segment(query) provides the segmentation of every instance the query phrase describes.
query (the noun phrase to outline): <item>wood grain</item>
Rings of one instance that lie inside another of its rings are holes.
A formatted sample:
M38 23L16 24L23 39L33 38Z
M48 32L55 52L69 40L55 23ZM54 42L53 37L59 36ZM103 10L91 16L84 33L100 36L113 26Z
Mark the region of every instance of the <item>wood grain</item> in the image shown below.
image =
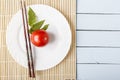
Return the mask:
M0 80L60 80L73 79L75 80L76 78L76 35L75 31L76 29L76 0L25 0L27 4L27 5L38 4L45 4L53 7L60 11L67 19L70 25L70 26L72 33L72 41L71 48L66 58L58 65L53 68L52 68L48 70L40 71L36 71L36 75L37 75L36 79L30 79L28 76L28 70L25 68L24 68L15 62L9 53L9 51L7 49L5 36L6 32L7 26L11 18L20 8L20 0L0 0Z
M120 47L120 35L119 37L120 33L120 32L115 32L117 31L113 32L115 31L112 32L106 31L77 31L77 46L96 46L111 47Z
M120 4L120 0L77 0L77 5L78 3L77 8L77 13L120 13L119 6L120 8L119 2Z
M82 30L117 30L115 31L120 30L120 21L119 23L120 19L120 15L105 15L91 14L77 14L77 29Z
M94 64L92 63L96 64L94 63L98 64L107 63L111 64L109 63L113 64L114 63L115 64L117 64L115 63L120 64L120 48L77 48L77 63L80 64L78 63L83 63Z
M119 35L120 31L120 25L119 21L120 17L120 9L119 11L120 4L119 6L120 0L77 0L77 80L120 80L120 76L118 75L120 71L120 45L119 47L120 43L119 44L120 39Z
M119 73L120 75L120 65L107 65L103 64L105 65L101 64L97 65L91 64L81 64L83 65L79 64L77 66L78 71L77 75L78 79L76 80L120 80Z

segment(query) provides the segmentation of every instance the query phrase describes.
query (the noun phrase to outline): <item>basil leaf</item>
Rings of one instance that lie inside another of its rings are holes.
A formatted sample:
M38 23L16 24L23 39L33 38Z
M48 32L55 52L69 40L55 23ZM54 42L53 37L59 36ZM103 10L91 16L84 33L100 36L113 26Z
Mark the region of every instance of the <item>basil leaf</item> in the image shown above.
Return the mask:
M44 23L45 21L46 20L42 20L34 24L33 25L32 29L35 30L40 29Z
M46 24L42 29L43 30L47 30L49 25L50 24Z
M37 18L35 12L32 10L33 9L29 7L28 16L28 22L31 27L32 27L32 26L37 20Z
M31 35L34 30L31 29L33 28L30 28L29 33L31 33Z
M41 20L43 21L40 21L34 24L33 25L30 30L30 34L31 33L36 30L39 30L42 26L44 24L45 20Z

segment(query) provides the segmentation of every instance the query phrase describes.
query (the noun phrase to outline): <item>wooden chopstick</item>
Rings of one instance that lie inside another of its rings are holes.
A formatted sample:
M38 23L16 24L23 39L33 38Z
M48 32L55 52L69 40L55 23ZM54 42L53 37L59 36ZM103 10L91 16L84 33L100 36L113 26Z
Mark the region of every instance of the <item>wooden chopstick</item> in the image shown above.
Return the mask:
M26 20L27 32L29 45L30 50L30 54L31 66L32 73L32 77L35 77L34 69L33 60L32 51L30 39L29 29L27 17L27 14L26 5L24 1L25 14L26 18L25 16Z
M27 56L28 64L29 76L35 78L35 74L33 60L32 51L30 39L29 30L28 22L27 17L27 13L25 1L21 1L21 3L22 15L24 30L24 34L26 45Z

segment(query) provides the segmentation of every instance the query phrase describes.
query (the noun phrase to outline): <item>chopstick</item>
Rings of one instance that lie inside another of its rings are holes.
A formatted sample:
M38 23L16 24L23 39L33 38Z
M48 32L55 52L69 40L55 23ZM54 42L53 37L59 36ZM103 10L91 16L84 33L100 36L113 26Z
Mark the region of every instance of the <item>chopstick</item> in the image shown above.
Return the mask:
M26 46L27 57L28 63L29 76L33 78L35 78L35 74L33 60L32 51L30 39L29 29L27 17L27 13L25 1L23 1L21 0L21 6L22 12L22 16L24 31L24 35Z

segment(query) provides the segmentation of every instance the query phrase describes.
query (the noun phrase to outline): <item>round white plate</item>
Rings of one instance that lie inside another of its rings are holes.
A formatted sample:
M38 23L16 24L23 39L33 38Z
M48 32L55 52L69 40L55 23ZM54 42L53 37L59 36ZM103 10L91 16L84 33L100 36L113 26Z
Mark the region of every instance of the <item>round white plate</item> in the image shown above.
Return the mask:
M55 66L61 62L64 59L68 52L70 48L71 42L71 32L70 27L66 19L60 12L53 8L49 6L45 5L32 5L26 8L28 9L30 7L33 9L36 14L38 18L38 22L40 20L44 20L45 18L45 23L50 25L47 31L49 34L50 40L48 44L46 46L42 47L36 47L33 45L32 44L33 53L35 68L37 70L43 70L51 68ZM20 9L13 17L10 22L7 28L6 39L7 46L10 52L10 53L15 60L16 62L25 67L27 67L27 60L25 44L23 28L22 19L22 13Z

